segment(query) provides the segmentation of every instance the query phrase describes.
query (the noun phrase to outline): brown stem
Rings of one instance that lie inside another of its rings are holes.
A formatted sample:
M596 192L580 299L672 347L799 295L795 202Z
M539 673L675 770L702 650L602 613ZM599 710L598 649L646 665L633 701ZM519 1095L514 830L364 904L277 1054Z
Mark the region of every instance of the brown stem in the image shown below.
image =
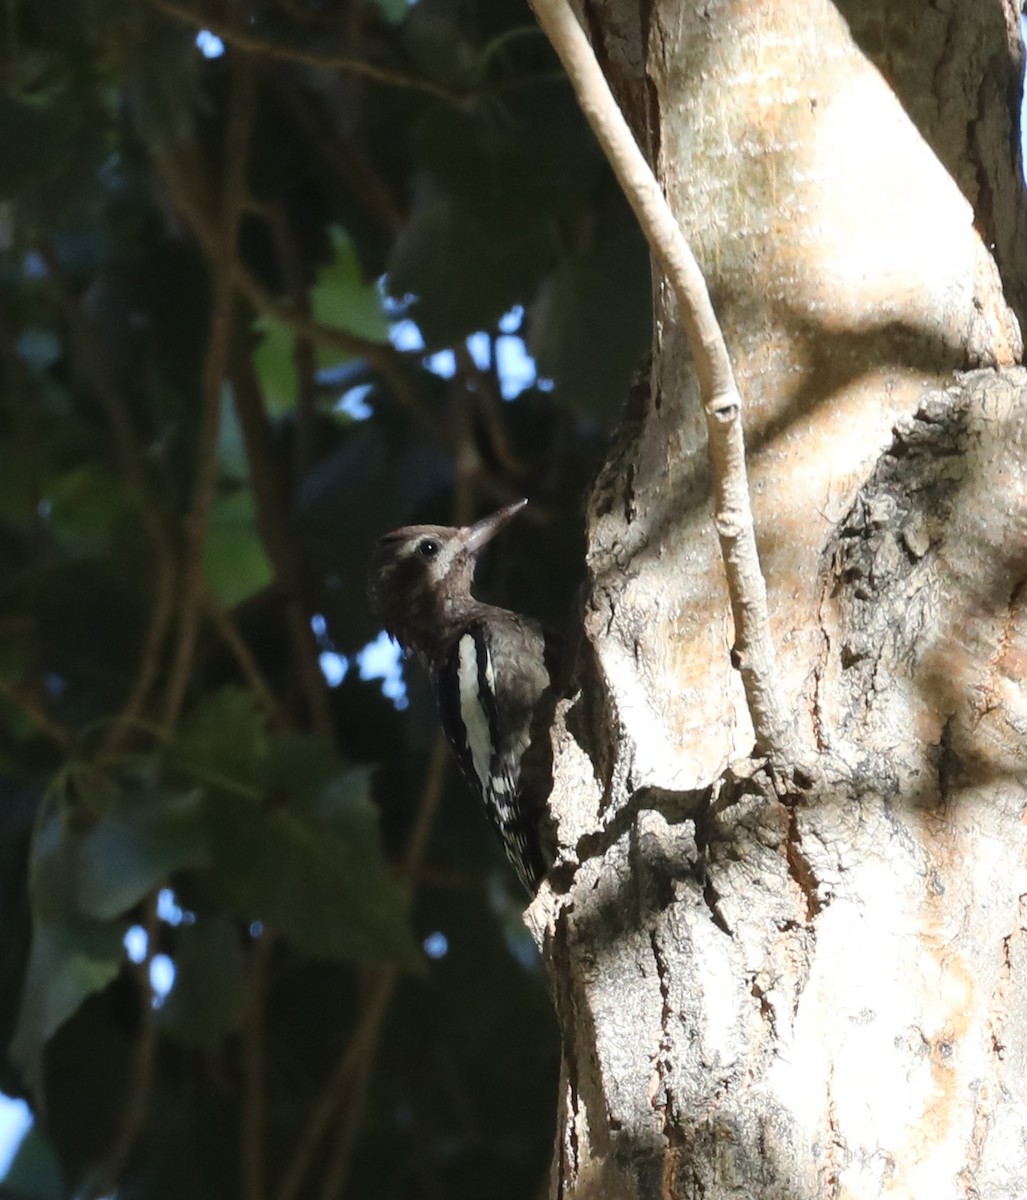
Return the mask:
M408 841L404 862L404 870L409 878L415 879L424 861L427 845L437 813L449 760L449 751L444 737L440 735L436 739L429 761L416 820Z
M178 635L165 696L164 721L169 727L177 723L192 670L200 611L205 584L203 559L208 527L218 481L218 441L222 393L227 373L235 315L233 279L239 216L243 205L248 147L253 118L255 86L251 64L243 60L234 69L226 141L226 163L219 233L208 250L213 298L208 346L204 372L202 420L197 455L197 475L187 527L185 557L180 591Z
M490 448L496 459L505 472L513 476L524 475L526 465L517 457L511 445L502 416L502 403L495 375L480 369L464 342L453 349L458 372L473 400L475 412L479 415L487 428Z
M0 302L0 357L3 363L3 378L4 384L2 400L10 415L11 429L18 460L26 472L28 485L23 517L27 529L31 529L39 525L39 505L42 498L43 455L24 363L18 353L15 331L10 322L4 305Z
M270 450L270 431L265 407L250 356L237 342L233 349L231 368L233 395L246 450L255 500L258 529L272 564L285 606L285 616L301 686L312 726L322 736L330 740L333 736L333 723L325 682L320 669L317 649L310 625L310 614L302 600L304 591L301 565L295 549L294 540L284 518L286 507Z
M351 1082L345 1120L339 1129L335 1146L324 1174L320 1191L321 1200L338 1200L344 1189L353 1150L366 1107L366 1102L379 1031L375 1031L374 1041L368 1046L364 1057L357 1067L357 1078Z
M379 173L358 142L343 130L336 127L327 128L305 95L276 76L271 82L283 103L291 110L298 130L306 139L317 158L325 177L335 181L335 186L350 192L361 204L368 219L376 223L385 234L396 237L407 216L402 203Z
M379 66L349 55L315 53L296 47L258 37L205 13L200 13L170 0L147 0L153 8L172 18L209 31L225 42L247 52L270 60L299 63L318 68L345 71L385 85L426 93L451 107L460 107L463 103L461 98L428 80L389 68Z
M348 1097L351 1077L361 1063L369 1057L369 1047L376 1045L380 1028L396 985L398 973L394 968L385 968L374 973L360 1022L308 1121L298 1145L288 1172L274 1200L295 1200L306 1176L318 1145Z
M580 105L638 219L652 252L676 295L679 317L689 342L705 413L714 502L714 519L722 553L735 628L735 654L755 732L757 751L786 764L799 758L794 721L778 684L764 578L759 564L746 472L740 396L727 349L702 272L652 171L619 108L585 34L567 0L530 0L538 19L564 65Z
M71 743L71 733L52 718L39 698L24 688L14 686L0 679L0 697L4 697L12 704L23 710L37 727L42 732L63 749L67 750Z
M231 614L226 611L218 598L208 592L204 597L204 612L233 656L249 687L260 698L270 715L280 724L288 724L287 719L247 642L241 635Z
M349 1095L345 1113L321 1188L321 1200L334 1200L342 1194L353 1151L364 1115L368 1088L375 1059L381 1024L380 1020L372 1035L365 1039L364 1053L357 1063L353 1076L349 1081ZM418 875L441 798L449 757L449 751L444 738L440 735L436 740L429 762L425 786L414 827L408 843L405 866L408 876L413 879Z
M374 973L359 1025L325 1088L300 1141L288 1173L274 1200L294 1200L302 1186L317 1147L339 1113L345 1111L345 1118L327 1178L338 1176L340 1187L348 1164L349 1153L358 1131L363 1110L362 1099L373 1065L382 1024L398 978L398 970L388 967ZM413 880L418 876L442 793L449 756L444 739L440 736L437 740L430 759L416 819L404 860L404 874Z
M296 480L303 479L314 461L316 421L316 363L315 344L305 334L295 334L293 356L297 377L294 466ZM287 214L280 204L258 206L257 210L269 226L283 280L293 306L300 315L308 319L311 315L310 298L305 282L297 239Z
M424 432L434 441L438 440L437 424L421 405L408 377L404 357L390 346L320 322L279 301L239 262L235 261L232 268L235 288L257 311L273 318L296 335L304 337L316 344L336 348L351 356L364 359L382 378ZM209 256L216 241L214 232L206 218L204 206L199 202L176 156L166 155L160 164L169 196Z
M174 615L174 581L177 556L143 465L144 459L134 427L128 402L106 358L102 338L79 304L51 246L43 242L38 249L47 267L50 285L68 325L77 360L98 400L111 434L119 470L126 482L153 556L154 600L134 682L117 720L111 727L104 744L108 751L116 749L126 732L141 715L160 671L163 651Z
M241 1131L241 1159L244 1200L265 1200L264 1128L265 1124L264 1058L264 999L268 964L273 944L273 935L266 929L253 945L251 963L251 983L248 1007L244 1017L242 1032L243 1054L242 1058L243 1084Z
M115 1141L99 1173L99 1179L93 1195L99 1197L112 1196L148 1112L157 1042L157 1036L152 1017L153 996L150 975L157 929L156 891L146 897L143 924L146 934L146 952L141 962L133 965L141 1013L140 1030L137 1037L132 1074L122 1114L121 1124Z

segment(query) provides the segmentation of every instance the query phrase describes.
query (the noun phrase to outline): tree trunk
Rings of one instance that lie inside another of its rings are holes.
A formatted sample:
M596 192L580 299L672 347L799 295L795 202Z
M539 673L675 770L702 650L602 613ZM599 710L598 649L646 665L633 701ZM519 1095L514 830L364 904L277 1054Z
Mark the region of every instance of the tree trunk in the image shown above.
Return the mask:
M707 275L745 399L752 497L777 646L780 680L815 769L792 778L751 760L752 727L731 657L732 623L709 505L702 413L671 296L657 281L653 371L634 391L588 510L590 581L576 689L558 714L553 801L564 861L529 913L548 962L566 1049L553 1196L995 1198L1027 1197L1027 589L1027 373L1019 369L1023 209L1018 157L1019 41L1011 2L858 4L652 0L595 0L584 14L593 43Z

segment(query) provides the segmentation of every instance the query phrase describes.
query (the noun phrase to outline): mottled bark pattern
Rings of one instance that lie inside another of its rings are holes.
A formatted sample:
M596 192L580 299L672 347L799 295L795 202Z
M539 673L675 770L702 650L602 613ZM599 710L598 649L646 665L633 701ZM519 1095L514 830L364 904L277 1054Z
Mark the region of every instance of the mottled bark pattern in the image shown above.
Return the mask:
M980 1198L1027 1198L1027 607L1027 374L1015 367L1021 337L969 204L832 4L657 1L644 8L639 55L621 45L628 17L616 24L621 62L644 61L658 122L659 174L708 275L745 397L753 495L784 684L816 767L811 780L774 777L748 758L753 733L730 661L731 621L708 503L701 416L674 312L661 308L652 372L638 381L589 504L589 584L577 690L558 711L554 797L564 861L529 913L549 966L565 1043L561 1130L553 1174L554 1197ZM863 30L906 22L882 1L862 6ZM585 6L594 38L609 13L639 6L596 0ZM924 67L944 113L954 69ZM993 23L1001 0L981 1L958 18ZM1010 159L1003 181L1019 196Z

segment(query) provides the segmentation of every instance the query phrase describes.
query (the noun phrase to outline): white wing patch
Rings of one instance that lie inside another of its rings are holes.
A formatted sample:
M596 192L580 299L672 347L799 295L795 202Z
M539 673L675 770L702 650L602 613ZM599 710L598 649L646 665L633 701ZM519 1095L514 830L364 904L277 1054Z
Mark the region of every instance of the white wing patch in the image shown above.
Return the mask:
M490 695L494 695L495 683L493 666L483 639L478 644L470 632L461 637L458 646L458 675L460 714L475 774L485 795L491 794L492 738L488 715L481 698L478 653L479 644L485 659L483 676Z

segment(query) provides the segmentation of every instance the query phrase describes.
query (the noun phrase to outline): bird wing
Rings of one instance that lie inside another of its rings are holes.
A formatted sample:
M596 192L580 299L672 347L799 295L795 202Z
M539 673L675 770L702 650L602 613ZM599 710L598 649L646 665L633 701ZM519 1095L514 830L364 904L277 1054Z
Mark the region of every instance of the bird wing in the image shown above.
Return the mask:
M533 893L546 870L538 839L536 809L527 810L519 793L521 758L527 745L510 744L500 707L495 671L485 625L477 623L468 625L450 647L440 667L437 692L443 729L466 778L481 798L490 819L497 828L508 858L528 890Z

